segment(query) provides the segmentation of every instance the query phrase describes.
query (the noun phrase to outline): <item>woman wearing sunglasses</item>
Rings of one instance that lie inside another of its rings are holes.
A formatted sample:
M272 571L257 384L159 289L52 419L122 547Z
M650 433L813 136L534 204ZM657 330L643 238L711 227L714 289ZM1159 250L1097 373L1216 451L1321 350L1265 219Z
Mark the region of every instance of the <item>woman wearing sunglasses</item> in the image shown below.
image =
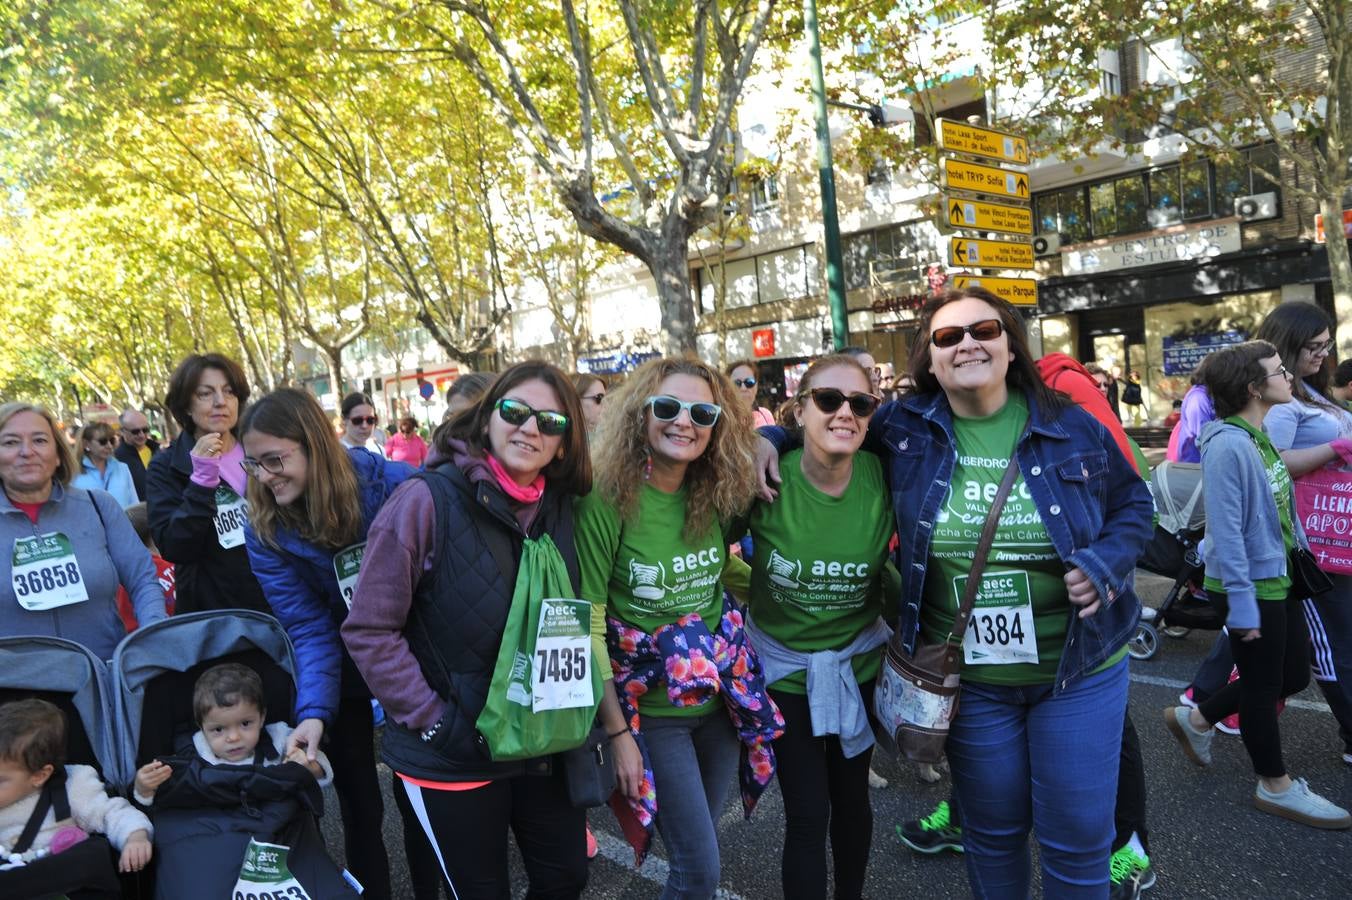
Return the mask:
M81 471L71 482L71 486L89 490L101 490L110 494L124 510L138 502L131 471L127 465L114 457L116 440L112 428L106 423L96 422L84 427L77 437L75 446L83 449Z
M413 474L412 468L339 443L325 413L311 394L297 389L279 389L252 404L241 420L242 468L248 475L249 524L244 537L250 563L273 612L285 628L295 648L298 668L295 723L286 751L300 746L312 759L325 737L344 826L346 863L371 897L390 898L389 860L382 842L370 840L370 823L381 821L383 805L377 776L370 691L342 647L339 628L349 609L370 523L394 488ZM435 861L411 814L405 814L405 831L416 896L435 899L439 877ZM420 873L431 886L418 891Z
M361 448L383 457L385 452L374 436L377 432L378 417L374 403L368 395L360 392L354 392L345 396L340 406L340 412L342 419L342 432L340 440L343 446L349 448Z
M1140 613L1130 576L1151 532L1149 491L1101 424L1046 387L1038 375L1018 312L995 295L977 288L948 292L925 307L909 367L917 389L872 417L866 447L883 455L900 539L897 566L904 580L899 633L906 646L943 642L951 631L981 530L1008 465L1015 464L1017 477L1001 512L962 652L962 691L946 748L963 814L964 848L974 895L1026 898L1032 889L1027 834L1034 828L1041 847L1042 887L1046 898L1107 896L1119 751L1127 696L1125 645Z
M591 489L591 470L579 399L565 373L545 362L528 360L502 372L479 403L463 411L436 430L427 469L397 489L369 528L365 560L342 635L351 657L387 713L381 751L436 850L453 897L504 897L509 895L508 830L512 830L523 857L532 898L579 897L587 881L584 811L571 806L559 767L551 757L494 763L483 747L474 726L484 708L519 574L524 542L550 535L578 591L572 501ZM601 617L592 616L593 652L604 654Z
M600 712L614 749L619 786L644 837L634 841L640 857L647 851L653 824L661 834L671 867L663 898L711 898L718 887L720 868L716 825L739 759L739 728L749 754L761 735L740 703L751 697L729 691L725 677L736 659L748 691L755 693L759 665L745 647L740 615L731 612L719 583L728 554L724 525L745 511L755 494L751 449L754 436L746 407L740 404L727 377L692 358L666 358L647 361L608 397L594 448L598 488L578 505L577 542L584 597L605 610L614 683L608 681ZM724 647L725 669L713 665L714 646ZM759 702L763 713L772 709L767 698Z
M737 396L750 412L753 426L757 427L774 424L774 414L767 408L757 405L758 383L755 364L749 360L737 360L724 369L735 387Z
M869 797L869 771L873 741L869 715L880 658L878 650L892 632L882 620L882 573L894 527L882 467L877 455L858 453L880 399L872 393L869 373L852 356L832 355L811 364L788 411L789 429L801 438L802 449L789 452L780 460L781 488L775 503L757 503L748 521L754 539L748 629L764 667L771 695L785 717L785 734L775 742L779 784L784 799L786 828L781 867L784 898L862 897L874 823ZM826 845L830 833L835 890L828 891Z

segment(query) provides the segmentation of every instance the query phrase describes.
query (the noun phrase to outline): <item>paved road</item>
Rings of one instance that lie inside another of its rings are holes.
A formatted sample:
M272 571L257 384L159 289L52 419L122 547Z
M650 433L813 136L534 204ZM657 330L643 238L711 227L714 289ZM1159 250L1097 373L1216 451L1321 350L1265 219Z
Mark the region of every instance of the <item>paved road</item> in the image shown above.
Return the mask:
M1162 638L1163 646L1154 661L1132 663L1131 708L1141 739L1148 777L1151 842L1160 883L1147 896L1157 900L1176 898L1296 898L1317 900L1352 897L1352 832L1322 832L1259 813L1251 804L1254 779L1239 738L1218 735L1212 767L1201 771L1190 764L1165 730L1159 710L1171 704L1209 648L1215 633L1194 633L1181 640ZM876 898L957 898L969 896L962 859L952 854L933 858L913 855L898 843L893 828L899 821L927 813L947 792L949 784L921 784L911 768L879 756L874 768L892 783L887 788L873 791L875 822L867 895ZM783 826L782 807L777 789L771 786L751 822L741 821L740 805L730 791L728 808L719 825L724 863L722 886L727 896L758 900L780 897L779 860ZM1313 788L1346 807L1352 806L1352 770L1342 764L1335 722L1313 687L1287 708L1281 719L1285 757L1292 773L1308 778ZM591 819L603 852L593 863L587 897L633 900L658 896L666 875L660 847L640 872L633 868L631 851L621 838L609 810L596 810ZM396 857L401 843L397 817L389 800L383 838ZM1163 594L1159 579L1142 577L1142 593L1149 604ZM396 897L410 897L401 859L397 859ZM331 848L341 858L333 814L325 821ZM517 897L525 894L519 864L514 866Z

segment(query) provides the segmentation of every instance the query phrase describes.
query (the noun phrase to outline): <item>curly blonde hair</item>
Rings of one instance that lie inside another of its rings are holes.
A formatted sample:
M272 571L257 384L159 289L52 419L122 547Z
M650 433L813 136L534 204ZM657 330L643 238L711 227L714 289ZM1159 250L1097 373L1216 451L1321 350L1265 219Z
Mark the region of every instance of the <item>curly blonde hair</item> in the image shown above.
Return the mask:
M753 500L757 487L754 466L755 433L749 411L738 397L728 377L692 356L658 358L642 364L623 384L609 393L595 437L593 456L597 489L616 508L622 521L633 521L650 451L647 440L647 398L658 393L660 384L670 375L683 374L700 378L709 385L714 402L722 409L704 453L687 467L684 483L688 491L687 514L682 536L689 541L704 535L715 522L726 521L744 512Z

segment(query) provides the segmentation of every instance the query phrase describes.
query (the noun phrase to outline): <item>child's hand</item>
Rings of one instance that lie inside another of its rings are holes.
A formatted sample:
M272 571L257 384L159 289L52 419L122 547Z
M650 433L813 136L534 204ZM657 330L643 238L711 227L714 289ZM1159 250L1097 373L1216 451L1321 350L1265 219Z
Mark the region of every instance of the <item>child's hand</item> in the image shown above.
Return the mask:
M145 830L137 830L130 835L121 853L119 864L119 871L123 873L137 872L143 869L151 859L153 851L149 836Z
M285 754L285 760L303 765L318 779L322 779L324 775L323 767L315 760L309 759L306 750L299 747L295 747Z
M135 780L135 789L138 794L148 797L152 797L159 786L169 779L172 774L172 768L167 764L159 760L153 760L138 770Z

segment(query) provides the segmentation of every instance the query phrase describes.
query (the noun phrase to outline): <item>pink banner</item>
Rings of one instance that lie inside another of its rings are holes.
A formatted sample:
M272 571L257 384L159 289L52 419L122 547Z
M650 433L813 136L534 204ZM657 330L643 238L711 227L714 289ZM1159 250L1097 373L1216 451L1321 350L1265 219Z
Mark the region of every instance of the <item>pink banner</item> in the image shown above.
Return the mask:
M1333 574L1352 575L1352 472L1335 468L1316 470L1296 480L1295 489L1297 512L1309 542L1310 549L1323 570Z

